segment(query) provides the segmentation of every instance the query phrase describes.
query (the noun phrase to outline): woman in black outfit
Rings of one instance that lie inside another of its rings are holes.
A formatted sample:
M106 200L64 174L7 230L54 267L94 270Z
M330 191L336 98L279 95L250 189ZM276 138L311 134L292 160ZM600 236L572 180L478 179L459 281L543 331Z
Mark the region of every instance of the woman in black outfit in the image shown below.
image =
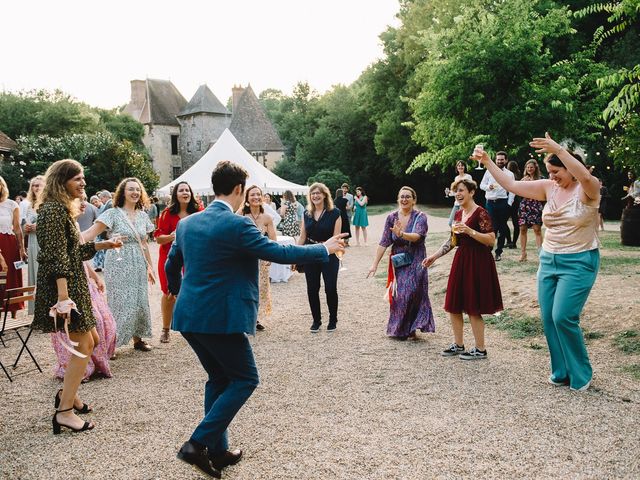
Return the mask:
M342 229L341 211L334 207L329 190L323 183L314 183L309 187L308 206L303 219L300 237L298 241L299 245L321 243L336 235L340 234ZM321 312L319 294L321 273L325 286L325 291L329 312L329 322L326 331L331 332L336 330L338 305L337 281L339 266L339 261L335 254L329 256L329 262L321 263L305 264L304 269L307 285L307 293L313 320L310 331L317 334L321 325Z
M341 229L341 233L349 234L345 237L345 241L351 238L350 228L349 213L347 208L348 202L344 195L342 188L336 189L336 194L334 200L334 206L340 210L342 225Z

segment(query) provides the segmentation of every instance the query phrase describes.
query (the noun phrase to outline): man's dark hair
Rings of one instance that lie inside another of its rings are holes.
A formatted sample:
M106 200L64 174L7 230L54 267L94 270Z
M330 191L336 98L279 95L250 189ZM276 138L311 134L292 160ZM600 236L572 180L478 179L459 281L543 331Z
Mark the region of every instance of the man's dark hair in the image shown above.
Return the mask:
M19 194L21 197L26 198L27 196L27 192L25 191L21 191Z
M213 190L216 195L230 195L235 187L237 185L241 184L243 192L244 190L248 173L244 168L239 165L226 160L218 163L218 164L212 173L211 179Z
M497 152L496 153L496 158L500 155L504 156L507 161L508 159L508 154L504 151L499 151Z

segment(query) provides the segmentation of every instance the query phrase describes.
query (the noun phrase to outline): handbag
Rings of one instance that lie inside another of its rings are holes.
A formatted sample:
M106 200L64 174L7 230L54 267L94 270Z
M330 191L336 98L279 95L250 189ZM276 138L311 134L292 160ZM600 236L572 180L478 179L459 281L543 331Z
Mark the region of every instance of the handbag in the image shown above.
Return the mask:
M399 253L391 256L391 261L394 268L398 268L406 266L413 262L413 256L407 252Z
M407 252L402 252L404 253L399 253L391 255L390 259L392 264L394 268L400 268L409 265L413 262L413 255ZM417 221L420 214L418 214L415 219L413 225L408 233L413 233L413 229L414 229Z

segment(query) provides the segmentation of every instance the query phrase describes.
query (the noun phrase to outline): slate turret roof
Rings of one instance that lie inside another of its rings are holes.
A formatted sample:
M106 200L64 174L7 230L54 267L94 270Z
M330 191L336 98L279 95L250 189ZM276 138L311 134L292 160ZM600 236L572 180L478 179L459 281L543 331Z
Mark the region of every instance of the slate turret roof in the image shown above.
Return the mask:
M170 80L147 79L148 97L150 108L150 123L162 125L173 125L178 126L180 125L176 117L187 104L186 100L173 84Z
M253 151L284 151L284 146L279 136L250 85L244 91L239 99L236 111L232 112L233 116L229 129L243 147L250 152Z
M183 116L201 113L216 114L231 115L227 108L222 104L208 87L206 84L200 86L186 106L179 112L178 116Z

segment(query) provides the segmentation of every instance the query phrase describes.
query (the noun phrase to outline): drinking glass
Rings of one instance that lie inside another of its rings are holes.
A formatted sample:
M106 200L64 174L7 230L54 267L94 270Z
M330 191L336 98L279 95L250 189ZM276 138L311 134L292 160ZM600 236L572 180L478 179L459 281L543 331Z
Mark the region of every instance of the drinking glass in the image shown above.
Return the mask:
M481 152L485 149L483 149L483 144L477 144L474 149L474 153L475 155L476 151ZM478 170L482 170L482 164L480 160L478 160L478 166L474 169Z
M340 251L337 251L336 254L337 258L338 256L340 266L339 271L345 271L348 269L344 266L343 262L343 258L344 252Z

